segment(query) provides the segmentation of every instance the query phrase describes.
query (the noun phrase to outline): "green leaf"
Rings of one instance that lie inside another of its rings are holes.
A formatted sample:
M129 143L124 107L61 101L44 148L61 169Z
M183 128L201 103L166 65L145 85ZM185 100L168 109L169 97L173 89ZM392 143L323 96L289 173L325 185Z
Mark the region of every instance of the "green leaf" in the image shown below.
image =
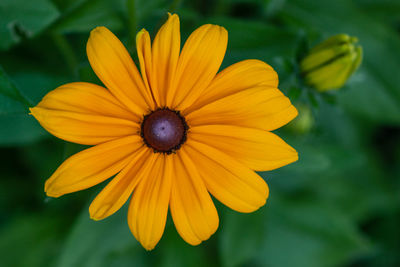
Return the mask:
M396 202L396 189L388 185L388 180L381 178L391 176L386 169L382 171L376 160L381 155L364 144L370 141L371 135L375 135L376 129L367 127L356 119L351 118L339 108L322 102L318 112L314 111L315 119L315 126L312 132L304 136L286 136L282 137L299 152L299 161L274 171L260 173L269 183L271 188L291 194L303 193L317 195L319 199L335 205L356 222L361 222L366 218L377 215L384 211L392 209Z
M9 114L23 113L27 113L27 107L28 101L23 97L21 93L11 81L4 71L0 65L0 116L3 116Z
M227 216L220 234L220 247L222 258L223 266L265 266L278 267L282 266L303 267L311 267L336 266L350 261L370 251L370 244L357 229L356 224L343 212L338 208L326 203L309 198L284 196L275 191L265 206L255 213L246 214L233 213Z
M52 263L58 252L61 246L60 233L62 233L60 219L56 217L52 217L47 215L32 215L24 214L24 215L8 221L8 223L2 227L0 234L2 237L0 240L0 248L1 262L3 266L12 266L21 267L25 266L36 267L40 267L53 266Z
M119 210L117 213L101 221L94 221L89 218L88 208L86 206L83 210L71 232L67 240L58 262L55 266L62 267L79 266L92 267L124 266L128 265L137 266L147 266L146 252L135 239L131 233L128 227L126 215L126 209Z
M219 242L219 248L221 255L221 259L224 266L241 266L255 258L263 241L265 234L265 223L263 211L269 207L263 207L262 209L254 213L246 214L239 213L229 210L225 213L221 214L221 220L222 222L218 233L220 237Z
M71 2L69 7L66 12L60 20L56 24L53 29L62 33L81 32L87 32L93 29L98 26L105 26L112 30L118 30L123 27L123 23L115 8L116 4L117 3L104 0L94 0L90 1L82 1L78 4Z
M283 29L263 22L242 20L223 17L218 17L207 19L206 23L211 23L223 26L227 29L229 36L228 48L224 60L224 66L227 66L238 61L248 59L258 59L266 62L275 68L280 75L286 70L287 64L286 59L295 57L297 45L300 40L296 33L292 31Z
M52 90L56 89L57 87L72 81L68 76L57 74L59 73L52 73L47 69L43 69L39 68L35 70L30 68L22 68L18 71L10 74L10 75L16 83L21 92L25 95L30 99L32 103L30 106L36 105L46 94Z
M165 0L155 0L151 1L143 0L128 0L131 1L135 1L135 6L136 14L138 21L146 20L150 17L154 16L156 13L160 13L159 15L163 16L163 18L166 18L167 12L175 12L168 7L174 7L171 1Z
M76 9L81 7L82 5L91 0L51 0L57 7L60 11L60 12L65 13L71 12Z
M49 91L64 83L65 77L49 73L44 71L22 70L11 75L14 81L16 81L18 88L11 81L0 67L0 123L2 127L0 131L0 146L6 146L21 145L37 141L49 135L29 113L28 107L40 101L43 96Z
M156 263L155 266L164 267L185 267L189 266L198 267L205 266L205 265L210 267L216 265L214 260L210 261L206 254L208 245L214 240L208 240L198 246L193 246L186 243L178 234L174 226L171 218L169 218L164 234L161 240L155 249L154 252L158 257L157 265Z
M11 81L0 66L0 123L1 127L0 134L0 146L8 146L24 144L38 140L45 135L45 132L35 120L32 116L28 115L28 110L29 102L15 85Z
M2 0L0 3L0 50L5 50L24 39L34 37L47 27L58 18L59 13L55 6L50 1L46 0L24 1L26 0Z
M3 116L0 116L0 123L1 127L0 134L0 146L10 146L21 145L37 141L49 135L47 133L32 116L27 114L19 114Z
M15 114L27 112L26 106L22 103L20 101L16 100L15 99L2 94L0 94L0 116L2 116L10 114ZM1 76L0 78L1 80Z
M376 122L383 123L400 123L400 100L390 94L385 88L386 80L380 78L369 66L369 62L363 62L364 66L350 79L348 86L338 93L338 100L339 104L349 111L355 114Z
M267 221L265 238L264 243L259 249L256 261L265 266L290 266L294 267L301 266L314 267L333 266L337 266L347 262L369 251L369 244L357 229L355 224L343 213L336 207L325 204L321 205L319 200L307 198L280 198L275 195L276 197L270 199L270 203L266 210L266 217Z
M394 24L399 21L400 17L400 2L397 0L382 0L378 1L374 0L356 0L355 2L365 11L367 12L369 16L373 16L382 21L384 21L389 24Z

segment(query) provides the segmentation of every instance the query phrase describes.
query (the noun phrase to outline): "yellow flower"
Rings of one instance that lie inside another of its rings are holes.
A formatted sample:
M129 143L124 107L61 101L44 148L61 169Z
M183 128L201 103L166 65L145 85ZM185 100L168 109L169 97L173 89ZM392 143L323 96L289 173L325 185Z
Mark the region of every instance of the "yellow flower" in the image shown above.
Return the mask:
M305 78L305 82L311 86L315 87L318 91L322 92L340 88L344 85L351 75L357 70L361 63L362 59L362 46L357 45L358 39L345 34L338 34L327 39L310 50L309 54L301 61L300 68Z
M203 25L191 34L180 52L180 21L177 15L169 15L167 22L162 26L151 45L148 32L144 29L137 34L136 43L141 75L121 42L106 27L98 27L91 32L87 47L87 54L92 68L106 87L80 82L63 85L48 93L38 105L31 109L31 113L47 131L60 138L71 142L94 146L69 157L46 182L45 189L48 196L55 197L91 187L104 181L110 177L116 175L96 197L88 209L93 220L104 219L119 210L132 194L128 214L128 224L134 236L148 250L153 249L162 236L169 208L176 228L183 239L190 244L196 245L209 238L218 228L219 221L217 212L210 194L227 206L239 212L252 212L265 204L269 192L266 182L254 171L267 171L286 165L298 159L296 151L271 132L289 122L297 115L297 111L277 87L278 79L276 72L268 65L258 60L246 60L235 64L218 73L227 45L227 31L222 27L215 25Z

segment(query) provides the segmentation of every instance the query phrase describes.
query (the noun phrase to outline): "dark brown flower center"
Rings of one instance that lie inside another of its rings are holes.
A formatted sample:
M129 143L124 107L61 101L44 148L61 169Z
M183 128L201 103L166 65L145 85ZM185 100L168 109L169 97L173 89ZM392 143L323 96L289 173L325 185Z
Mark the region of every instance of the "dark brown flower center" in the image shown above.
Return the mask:
M145 143L148 147L152 148L154 152L170 154L174 152L180 148L182 144L186 141L186 135L188 128L185 119L181 116L179 111L171 110L167 108L162 108L154 111L145 116L141 125L141 135Z

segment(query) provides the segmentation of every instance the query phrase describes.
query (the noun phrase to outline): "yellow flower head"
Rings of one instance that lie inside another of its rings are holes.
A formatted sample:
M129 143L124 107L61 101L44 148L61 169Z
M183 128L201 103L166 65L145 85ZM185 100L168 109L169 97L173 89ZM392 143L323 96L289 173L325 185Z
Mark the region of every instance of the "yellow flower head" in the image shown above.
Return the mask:
M235 64L218 73L227 45L227 32L223 27L208 24L202 26L192 33L180 51L180 26L178 15L169 15L167 22L161 27L152 44L148 32L144 29L137 34L136 42L141 75L122 43L106 27L98 27L91 32L87 47L87 53L91 66L105 87L83 82L69 83L49 92L37 106L31 109L31 113L47 131L60 138L71 142L94 146L69 157L46 182L45 189L48 196L55 197L94 186L116 175L97 196L89 207L91 219L101 220L116 212L131 197L128 214L128 224L134 236L148 250L153 249L162 236L169 209L178 232L186 242L196 245L209 238L218 228L219 221L217 212L209 193L227 206L239 212L252 212L264 205L268 196L268 185L254 172L271 170L296 161L298 157L296 151L276 135L270 132L288 123L297 115L297 111L277 87L278 79L276 72L268 65L258 60L246 60Z

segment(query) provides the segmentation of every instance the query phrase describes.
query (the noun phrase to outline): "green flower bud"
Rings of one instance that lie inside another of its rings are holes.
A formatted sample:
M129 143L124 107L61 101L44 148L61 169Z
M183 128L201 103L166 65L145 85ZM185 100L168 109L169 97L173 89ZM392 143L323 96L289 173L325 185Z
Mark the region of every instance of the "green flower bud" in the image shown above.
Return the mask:
M306 84L312 86L321 92L341 88L352 74L359 66L362 60L362 47L356 44L359 40L357 38L348 36L347 34L339 34L329 38L310 50L309 54L301 61L300 66Z

